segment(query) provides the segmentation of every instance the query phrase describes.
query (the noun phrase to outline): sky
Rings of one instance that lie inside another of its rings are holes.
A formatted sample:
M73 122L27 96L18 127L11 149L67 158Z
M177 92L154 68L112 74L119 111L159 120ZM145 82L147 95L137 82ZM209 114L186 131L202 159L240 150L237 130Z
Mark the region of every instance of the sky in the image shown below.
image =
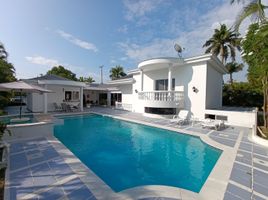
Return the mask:
M44 74L54 66L61 65L76 73L77 77L84 76L92 76L98 83L100 79L100 70L99 66L103 65L104 80L109 80L109 70L116 65L122 65L126 71L137 68L138 63L146 59L165 56L172 57L177 56L174 46L175 42L184 47L183 58L204 54L205 49L201 47L211 36L221 22L231 26L243 5L234 4L230 5L230 0L67 0L0 0L2 20L0 20L0 40L4 45L9 54L8 60L15 65L17 78L31 78ZM238 81L245 81L247 71L245 67L242 72L235 73L233 77ZM243 35L249 23L249 19L241 26L241 34ZM225 80L229 80L226 75Z

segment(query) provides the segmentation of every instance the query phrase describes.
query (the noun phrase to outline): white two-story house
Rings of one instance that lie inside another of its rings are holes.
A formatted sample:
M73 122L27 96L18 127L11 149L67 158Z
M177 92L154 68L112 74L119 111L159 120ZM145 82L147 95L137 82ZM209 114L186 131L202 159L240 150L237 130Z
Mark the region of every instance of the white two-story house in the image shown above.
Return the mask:
M109 82L108 84L114 85L122 92L122 99L121 106L133 112L144 113L144 115L169 117L177 113L181 109L189 110L190 114L195 117L202 119L205 117L205 109L214 109L221 108L222 104L223 75L227 73L227 70L217 57L207 53L206 55L198 56L185 59L177 58L158 58L146 60L140 63L137 69L132 70L129 72L127 77Z

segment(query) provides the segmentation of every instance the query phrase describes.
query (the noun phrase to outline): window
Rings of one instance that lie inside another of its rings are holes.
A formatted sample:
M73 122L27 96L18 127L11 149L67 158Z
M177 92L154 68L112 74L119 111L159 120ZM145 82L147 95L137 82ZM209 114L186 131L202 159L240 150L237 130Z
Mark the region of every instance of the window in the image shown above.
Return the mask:
M71 98L72 95L72 92L70 91L65 91L65 100L68 101L72 100L72 96Z
M78 101L80 99L79 96L79 91L65 91L65 101Z
M172 115L176 114L176 108L159 108L149 107L145 107L145 113L155 114L166 115Z
M73 91L73 99L71 100L79 100L79 92L77 91Z
M168 79L159 79L161 80L156 80L155 83L155 90L161 90L159 91L164 90L168 90ZM175 90L175 78L173 78L172 81L172 90Z

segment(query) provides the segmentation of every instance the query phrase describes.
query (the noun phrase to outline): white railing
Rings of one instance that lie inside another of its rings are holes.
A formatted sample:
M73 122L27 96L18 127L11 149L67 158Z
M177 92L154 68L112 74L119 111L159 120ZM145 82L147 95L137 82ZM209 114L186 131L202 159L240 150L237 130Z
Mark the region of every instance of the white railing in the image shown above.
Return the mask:
M132 111L132 104L128 104L120 102L117 102L116 100L115 104L115 108L118 109Z
M184 93L180 91L154 91L150 92L140 92L139 91L138 96L140 100L157 101L161 101L178 102L183 100L184 98Z

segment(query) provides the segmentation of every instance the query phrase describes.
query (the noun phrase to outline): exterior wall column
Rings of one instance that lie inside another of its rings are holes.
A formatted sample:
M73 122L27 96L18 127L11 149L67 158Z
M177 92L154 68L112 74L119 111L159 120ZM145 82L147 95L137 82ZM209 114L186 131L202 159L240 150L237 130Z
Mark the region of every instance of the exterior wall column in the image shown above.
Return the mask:
M169 64L168 78L168 91L172 91L172 64Z
M83 111L83 87L80 87L80 110Z
M44 107L43 112L46 113L47 113L48 109L47 108L47 93L43 93L43 99ZM44 88L47 89L47 85L44 85Z
M111 92L107 92L107 106L110 107L111 105Z
M141 93L143 90L143 84L144 80L143 82L144 78L144 75L143 70L140 70L141 82Z

